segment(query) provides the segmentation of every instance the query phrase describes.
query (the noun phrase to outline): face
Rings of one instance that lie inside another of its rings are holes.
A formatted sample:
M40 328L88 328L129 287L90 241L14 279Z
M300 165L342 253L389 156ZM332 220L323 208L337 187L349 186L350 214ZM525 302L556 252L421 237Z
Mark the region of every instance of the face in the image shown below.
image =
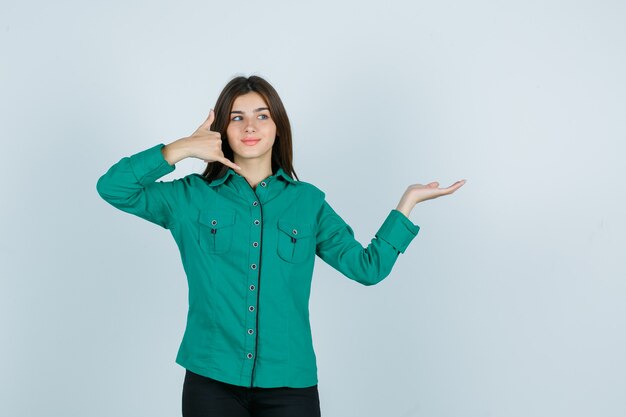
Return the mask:
M230 120L226 131L229 144L234 153L234 163L243 163L242 160L259 158L267 160L271 167L271 151L275 140L276 132L276 126L270 115L269 109L262 96L256 92L249 92L236 98L233 104L230 116ZM248 139L256 139L253 141L248 141Z

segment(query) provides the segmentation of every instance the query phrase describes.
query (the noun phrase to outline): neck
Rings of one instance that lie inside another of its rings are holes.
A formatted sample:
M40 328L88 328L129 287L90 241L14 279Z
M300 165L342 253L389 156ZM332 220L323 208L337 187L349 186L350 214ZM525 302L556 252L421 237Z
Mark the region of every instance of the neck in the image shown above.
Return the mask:
M250 159L246 159L240 160L236 157L234 162L242 168L241 170L234 170L240 175L244 177L251 186L254 189L259 182L273 174L270 160Z

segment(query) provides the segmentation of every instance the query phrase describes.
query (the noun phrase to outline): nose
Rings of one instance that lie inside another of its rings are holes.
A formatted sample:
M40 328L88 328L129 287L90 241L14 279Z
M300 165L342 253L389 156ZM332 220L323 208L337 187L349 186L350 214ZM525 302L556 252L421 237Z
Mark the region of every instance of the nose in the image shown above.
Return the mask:
M250 119L250 120L247 124L245 130L247 132L254 132L255 130L254 119Z

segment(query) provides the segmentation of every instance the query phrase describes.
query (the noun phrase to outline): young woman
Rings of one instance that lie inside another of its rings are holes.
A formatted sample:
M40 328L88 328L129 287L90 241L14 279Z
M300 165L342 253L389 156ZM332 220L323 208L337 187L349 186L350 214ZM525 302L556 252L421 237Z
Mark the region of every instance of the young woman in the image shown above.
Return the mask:
M178 245L188 282L189 307L186 327L176 360L186 371L182 395L182 410L185 417L205 416L306 417L320 416L316 359L311 336L308 307L312 274L316 255L347 277L364 285L374 285L388 276L400 253L404 252L420 228L407 217L418 202L453 193L465 183L464 179L447 188L438 188L439 182L410 185L366 248L355 240L353 230L330 206L323 191L309 183L297 180L292 164L292 141L290 123L279 95L267 81L257 76L233 78L225 87L207 118L191 136L181 138L166 145L162 143L119 160L97 181L97 191L102 198L115 207L168 229ZM166 182L156 180L175 170L175 164L190 156L207 161L205 172Z

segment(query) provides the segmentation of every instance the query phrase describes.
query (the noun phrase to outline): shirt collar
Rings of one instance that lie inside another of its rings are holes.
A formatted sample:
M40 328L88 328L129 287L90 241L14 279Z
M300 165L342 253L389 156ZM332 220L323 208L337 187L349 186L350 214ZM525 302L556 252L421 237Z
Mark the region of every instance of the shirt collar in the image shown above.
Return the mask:
M215 179L207 185L214 187L218 186L225 182L230 176L238 176L243 177L232 169L233 168L228 168L227 172L222 177ZM282 167L278 167L277 173L268 178L277 177L281 177L287 181L291 183L296 183L296 181L292 178L284 171Z

